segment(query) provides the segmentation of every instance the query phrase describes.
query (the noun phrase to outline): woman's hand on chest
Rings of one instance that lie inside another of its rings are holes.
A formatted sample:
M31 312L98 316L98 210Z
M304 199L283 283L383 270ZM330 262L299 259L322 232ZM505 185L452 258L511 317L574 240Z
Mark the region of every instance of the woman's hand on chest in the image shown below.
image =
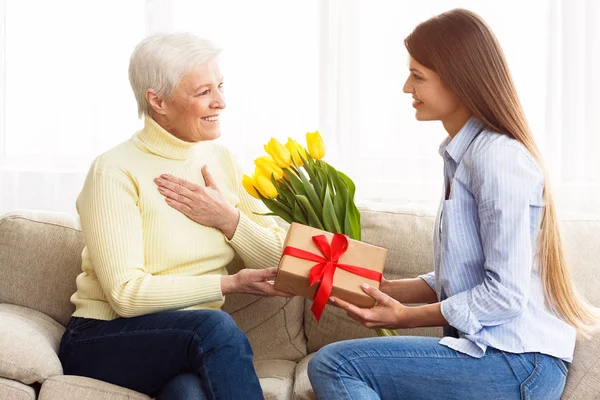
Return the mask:
M165 196L165 200L170 206L179 211L192 220L202 225L216 228L222 231L225 236L229 239L233 237L239 221L239 212L226 198L219 188L219 187L205 165L201 170L206 184L205 187L189 182L181 178L167 174L162 175L154 180L160 193Z

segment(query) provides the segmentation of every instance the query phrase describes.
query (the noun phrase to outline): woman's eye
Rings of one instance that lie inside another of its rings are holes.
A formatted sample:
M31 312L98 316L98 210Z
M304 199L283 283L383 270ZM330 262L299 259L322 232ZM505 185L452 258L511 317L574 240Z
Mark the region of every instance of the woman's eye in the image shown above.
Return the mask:
M206 95L211 92L209 91L211 90L206 90L204 91L199 94L201 96Z
M423 80L423 78L421 78L421 77L417 75L413 75L414 79L418 81Z

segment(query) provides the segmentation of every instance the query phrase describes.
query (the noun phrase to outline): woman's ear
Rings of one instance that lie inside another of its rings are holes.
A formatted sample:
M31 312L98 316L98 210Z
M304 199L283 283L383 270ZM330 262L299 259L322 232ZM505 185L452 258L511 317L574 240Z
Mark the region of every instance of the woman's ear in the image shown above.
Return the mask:
M155 113L163 115L166 114L165 106L166 106L165 102L159 98L158 94L152 89L148 89L145 94L146 100L147 102Z

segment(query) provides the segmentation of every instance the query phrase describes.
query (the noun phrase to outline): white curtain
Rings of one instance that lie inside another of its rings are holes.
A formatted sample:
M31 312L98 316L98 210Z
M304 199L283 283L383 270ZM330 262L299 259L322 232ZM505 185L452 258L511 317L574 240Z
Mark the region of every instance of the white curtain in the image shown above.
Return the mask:
M548 32L547 42L548 52L545 65L546 73L545 114L544 147L547 164L551 172L561 208L567 212L576 212L600 214L600 124L598 120L600 109L600 25L600 2L593 0L550 0L549 5Z
M407 55L402 41L418 22L457 6L478 12L493 29L503 47L529 121L550 171L563 213L600 213L600 162L595 154L600 147L600 134L593 118L600 108L600 32L594 22L600 19L600 3L594 0L549 0L537 3L518 0L434 0L412 3L389 0L272 0L238 1L178 0L80 1L4 0L0 6L0 213L17 208L37 208L73 212L75 200L93 158L129 137L141 126L127 78L127 64L135 44L151 33L187 30L211 39L223 48L222 61L228 105L224 114L222 142L238 154L245 169L252 171L252 160L262 153L262 145L272 136L284 141L290 136L303 141L305 132L320 129L328 146L327 160L356 180L358 202L415 203L434 209L440 194L442 164L436 149L445 136L441 123L415 122L410 96L401 92L407 73Z

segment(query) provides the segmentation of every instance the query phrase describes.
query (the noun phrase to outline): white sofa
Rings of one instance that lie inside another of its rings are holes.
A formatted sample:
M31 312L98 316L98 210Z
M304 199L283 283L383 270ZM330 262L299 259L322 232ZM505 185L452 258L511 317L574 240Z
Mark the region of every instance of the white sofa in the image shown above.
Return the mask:
M77 219L74 215L46 212L18 211L4 215L0 220L0 400L44 400L149 399L144 395L97 380L74 376L64 376L57 354L59 342L73 309L69 299L75 288L75 278L80 272L83 239ZM248 336L254 350L256 370L267 399L313 399L314 395L307 376L307 364L313 353L326 344L343 339L373 336L373 331L362 328L336 308L328 307L318 325L310 312L310 301L300 298L286 299L233 295L228 297L224 308ZM412 277L432 270L432 234L434 215L407 207L400 208L362 207L363 241L389 249L384 275L389 279ZM562 220L568 260L573 266L577 284L587 298L600 307L600 219L579 218ZM563 399L576 400L600 399L600 335L578 343ZM401 330L401 334L440 336L441 329ZM242 266L236 259L228 268L233 273ZM423 384L427 384L427 378L423 376Z

